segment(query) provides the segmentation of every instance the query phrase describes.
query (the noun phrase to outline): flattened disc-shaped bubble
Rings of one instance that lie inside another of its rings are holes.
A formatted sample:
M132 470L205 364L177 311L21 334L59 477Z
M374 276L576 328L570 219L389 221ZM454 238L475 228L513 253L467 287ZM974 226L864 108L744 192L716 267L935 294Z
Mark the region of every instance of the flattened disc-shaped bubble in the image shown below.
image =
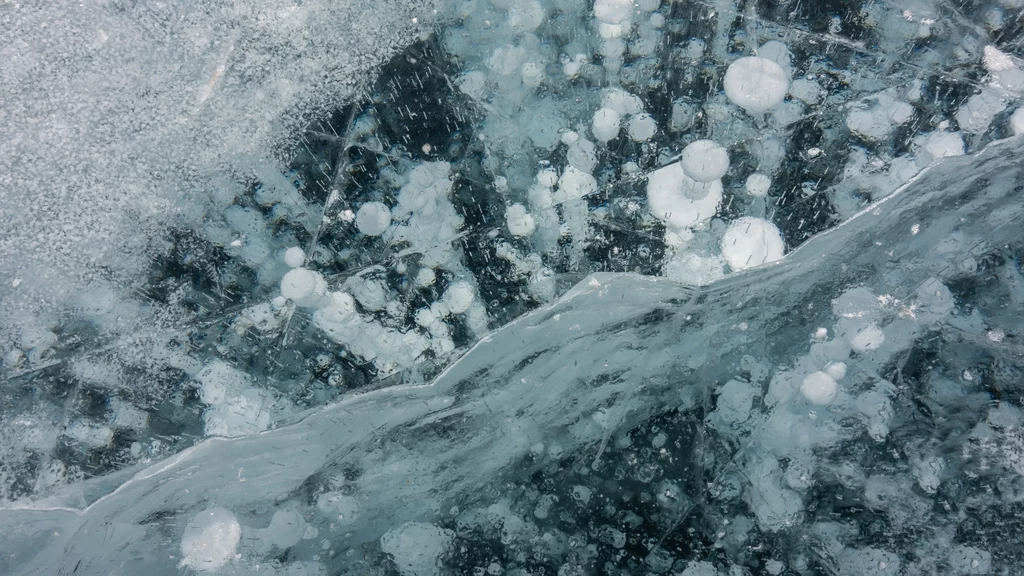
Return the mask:
M610 108L601 108L593 115L592 132L597 141L607 142L616 138L620 130L620 117L618 113Z
M781 259L784 254L785 246L778 228L770 222L759 218L743 217L733 222L726 231L721 241L722 254L732 269L736 271Z
M730 65L725 75L724 86L726 94L731 102L752 113L764 112L782 102L789 88L789 79L784 69L775 62L762 57L745 57L737 60Z
M728 151L716 142L709 140L698 140L686 146L683 151L680 163L686 175L698 182L706 183L722 178L729 169L729 158Z
M384 233L390 225L391 221L391 213L387 206L380 202L367 202L361 206L356 216L356 224L360 232L368 236L378 236Z
M647 187L648 205L651 214L672 228L681 229L699 225L714 216L722 199L723 189L721 181L717 180L709 183L699 183L685 175L680 163L674 163L649 174Z
M215 571L223 567L234 557L241 538L241 527L234 514L224 507L215 507L196 514L186 527L181 539L180 548L182 555L181 565L202 572Z
M832 403L838 395L838 386L835 380L829 374L819 371L806 376L802 382L800 390L805 398L812 403L818 405L826 405Z

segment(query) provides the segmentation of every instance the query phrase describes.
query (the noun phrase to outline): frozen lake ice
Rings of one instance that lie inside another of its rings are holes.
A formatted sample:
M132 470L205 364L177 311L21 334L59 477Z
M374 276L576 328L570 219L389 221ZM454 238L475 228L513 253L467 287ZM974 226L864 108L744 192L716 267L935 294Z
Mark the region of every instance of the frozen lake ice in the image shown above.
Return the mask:
M1024 176L1021 172L1022 8L1016 0L829 1L485 0L390 1L365 5L254 1L250 3L5 7L13 41L4 50L0 195L0 304L0 572L14 574L551 574L1012 574L1021 570L1024 351L1018 342L1024 323Z

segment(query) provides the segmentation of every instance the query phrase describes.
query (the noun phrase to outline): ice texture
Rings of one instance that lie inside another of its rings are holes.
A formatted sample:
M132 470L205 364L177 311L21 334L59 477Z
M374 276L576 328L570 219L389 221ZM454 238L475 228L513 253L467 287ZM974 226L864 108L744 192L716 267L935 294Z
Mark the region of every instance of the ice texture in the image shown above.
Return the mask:
M533 497L544 503L531 517L544 518L543 506L564 506L562 499L495 489L543 474L567 483L580 506L615 494L615 486L594 482L637 456L631 444L650 419L675 413L661 425L672 435L720 414L722 423L671 442L671 452L703 471L697 476L653 468L644 482L660 482L653 544L637 560L648 566L672 565L674 552L663 547L688 533L722 523L726 555L738 562L743 533L755 528L771 541L783 542L789 560L805 566L834 563L839 573L896 573L909 567L926 572L945 567L967 573L1018 560L1017 551L996 540L961 542L955 550L942 544L955 536L956 516L930 516L931 505L904 483L913 477L911 461L932 451L913 434L918 420L955 419L971 433L952 437L939 486L955 474L970 486L975 458L986 458L988 479L1009 491L1018 479L1020 415L987 422L988 402L977 402L977 377L1009 390L1020 384L1021 359L998 338L985 337L994 325L1012 334L1021 328L1021 273L1004 256L1021 245L1018 158L1024 146L1017 139L932 167L908 186L800 247L775 266L751 270L700 289L637 274L599 273L584 279L562 297L487 335L431 382L354 393L270 432L233 439L212 438L145 469L83 483L27 507L8 507L0 513L5 538L0 545L6 574L173 572L190 534L189 522L214 502L249 531L274 503L294 509L322 535L331 530L324 522L344 521L343 547L383 550L403 574L433 573L437 562L473 544L472 525L498 531L496 543L541 542L547 556L562 558L561 537L516 512ZM931 522L935 529L895 542L883 538L867 546L855 536L863 504L897 526ZM829 411L805 404L798 382L817 368L841 377L841 389ZM318 563L330 572L361 571L359 555L320 556L315 538L292 548L303 562ZM888 337L874 350L853 350L841 337L846 322L874 322ZM890 448L902 454L886 463L852 459L850 450L871 450L881 426ZM945 305L944 286L960 291L967 282L986 297L968 312L963 304ZM918 356L936 341L949 341L951 357L920 373ZM1006 502L981 490L970 505L999 514ZM823 488L864 500L853 508L814 495ZM980 369L987 354L1005 359L998 373ZM704 574L708 566L682 557L680 570ZM243 539L236 562L253 562ZM964 261L984 262L989 271L965 270ZM919 389L916 400L902 396L907 388ZM808 338L824 325L825 339ZM670 448L662 434L653 445ZM733 379L718 392L713 383Z
M11 5L4 8L0 164L0 573L439 574L855 574L1014 573L1024 563L1010 535L1021 532L1024 456L1021 362L1020 142L1006 139L1024 131L1020 2L1013 0L824 1L460 0L347 3L254 0L230 4Z
M4 110L0 118L0 211L4 233L0 239L0 296L6 307L0 318L0 336L6 342L19 325L38 321L34 316L55 316L88 287L138 282L137 272L164 249L160 237L175 228L198 225L206 211L218 211L231 202L223 198L233 179L284 171L281 150L294 145L295 130L357 91L360 83L390 55L416 38L415 16L424 21L433 14L428 2L390 1L340 6L330 2L284 3L260 0L227 7L218 3L166 2L155 8L114 3L93 7L63 1L44 5L13 5L5 8L4 74L0 74ZM319 38L315 43L295 41L301 35Z

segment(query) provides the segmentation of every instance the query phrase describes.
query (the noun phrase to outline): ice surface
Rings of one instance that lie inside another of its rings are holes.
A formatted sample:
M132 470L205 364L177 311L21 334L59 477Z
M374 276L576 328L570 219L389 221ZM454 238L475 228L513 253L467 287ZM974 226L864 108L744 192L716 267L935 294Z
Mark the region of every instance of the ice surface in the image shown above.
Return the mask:
M1024 322L1019 308L1006 308L1023 294L1003 259L1023 239L1016 223L1024 211L1018 196L1020 141L1012 141L935 167L899 192L770 266L736 275L702 290L633 274L593 274L558 300L490 334L429 384L405 385L354 394L276 430L232 440L211 439L95 493L77 487L31 507L4 510L4 559L8 573L108 572L173 573L180 530L211 503L230 510L245 531L258 524L272 502L286 503L318 530L330 550L378 548L405 573L433 573L433 558L456 562L478 536L461 528L464 514L505 502L503 544L532 541L555 528L515 513L540 493L496 490L503 485L531 486L538 474L569 484L583 506L584 492L616 509L628 488L598 481L640 455L630 444L660 414L669 437L706 418L723 422L673 444L670 452L701 472L670 472L669 460L621 472L663 483L664 513L656 513L649 547L632 562L671 563L689 529L708 530L750 507L756 527L793 562L835 564L840 574L933 567L946 560L913 552L953 537L959 519L919 507L922 497L898 483L913 476L913 460L928 453L914 430L923 422L960 428L938 452L948 461L939 481L944 498L960 498L944 487L951 480L981 490L962 504L1004 515L1002 496L985 496L985 483L1011 488L1019 477L1005 455L1020 419L988 424L986 402L976 403L980 377L1008 391L1020 384L1020 353L984 335L993 325L1014 334ZM859 523L860 491L867 505L893 526L930 520L937 527L901 542L876 541L872 548L849 534ZM796 387L779 394L786 381L825 367L838 377L838 361L848 364L837 397L827 411L805 404ZM975 531L950 558L957 567L1017 561L1017 550L983 536L996 528L974 523ZM888 336L875 350L856 352L839 339L846 321L875 321ZM319 562L331 572L364 569L358 556L321 554L315 538L292 548L302 561ZM960 292L964 304L936 305L935 295L944 285ZM690 544L678 561L693 574L707 568L688 562L703 549ZM257 560L242 539L238 571ZM855 504L814 495L821 489L847 495ZM966 259L982 262L991 272L964 271ZM832 326L825 341L808 338L820 325ZM985 478L973 473L976 457L988 462ZM939 360L928 349L948 346L952 357ZM880 494L869 477L888 475ZM888 430L876 441L866 437L881 425ZM564 559L559 545L544 553ZM653 442L666 448L664 434Z
M0 295L5 309L0 318L0 337L6 343L17 336L17 326L56 320L82 290L137 282L140 269L165 249L161 237L171 229L199 225L206 211L219 211L231 202L229 189L259 172L283 170L282 149L292 146L295 130L357 91L364 75L417 36L416 15L424 22L433 15L429 2L380 2L339 7L336 3L255 1L226 6L216 3L166 2L157 7L108 2L94 8L63 1L41 5L8 5L3 8L6 35L0 84L4 97L0 125L5 136L0 144L0 211L4 233L0 239ZM319 38L316 42L296 41L302 35Z
M503 0L375 3L367 6L259 1L225 6L9 6L1 15L11 26L3 73L0 216L8 232L0 242L0 482L0 573L443 574L729 574L1012 573L1022 564L1015 546L1024 455L1019 387L1021 308L1019 142L997 142L1021 131L1020 4L1009 0L804 2Z

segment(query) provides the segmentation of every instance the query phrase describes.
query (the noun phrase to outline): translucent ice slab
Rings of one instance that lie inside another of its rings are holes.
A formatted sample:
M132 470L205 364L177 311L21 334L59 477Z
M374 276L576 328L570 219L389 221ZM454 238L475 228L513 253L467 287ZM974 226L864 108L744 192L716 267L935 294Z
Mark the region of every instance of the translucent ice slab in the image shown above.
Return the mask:
M701 289L631 274L593 274L555 301L489 334L429 384L396 386L355 394L270 432L234 439L212 438L147 468L67 487L47 500L0 510L0 571L7 574L178 574L186 525L205 510L223 506L241 525L241 541L227 550L219 574L385 573L397 566L402 574L434 573L439 565L470 572L482 537L493 547L524 551L503 556L504 569L527 572L527 556L563 575L605 568L606 573L679 570L719 549L722 566L769 560L807 569L857 574L860 565L928 568L1013 562L1018 553L1009 542L988 540L989 551L958 541L956 507L998 508L1001 496L968 489L980 477L967 454L988 454L983 484L1020 486L1021 452L1012 449L1020 414L976 398L984 393L1020 394L1022 355L1015 338L1024 328L1024 278L1015 260L1024 240L1020 138L933 167L835 229L817 236L776 264L751 269ZM569 533L564 525L554 529L539 511L523 519L522 506L545 500L543 484L521 493L510 486L531 486L540 473L553 479L556 490L577 482L568 499L586 503L601 491L612 508L626 502L622 479L637 476L629 439L649 418L674 412L692 428L665 426L668 437L651 441L686 464L684 469L663 464L641 481L661 494L650 524L631 524L629 542L617 547L615 534L589 547L551 545L540 533ZM899 521L951 526L948 539L961 545L956 554L935 559L921 552L941 545L938 532L913 531L896 540L856 536L872 529L864 506L895 527ZM715 539L717 521L740 516L769 545L755 553L737 543L730 527ZM950 511L915 512L922 497L952 480L969 487L944 496ZM923 421L938 430L953 424L974 434L944 435L936 447L912 443ZM938 342L949 347L942 360L916 366L923 349ZM398 541L424 546L425 564L407 563ZM859 507L841 506L815 489L857 495ZM857 459L848 452L852 440L883 456ZM705 533L705 544L679 544L675 538ZM501 522L473 524L484 514L500 515ZM904 456L880 461L891 448Z

